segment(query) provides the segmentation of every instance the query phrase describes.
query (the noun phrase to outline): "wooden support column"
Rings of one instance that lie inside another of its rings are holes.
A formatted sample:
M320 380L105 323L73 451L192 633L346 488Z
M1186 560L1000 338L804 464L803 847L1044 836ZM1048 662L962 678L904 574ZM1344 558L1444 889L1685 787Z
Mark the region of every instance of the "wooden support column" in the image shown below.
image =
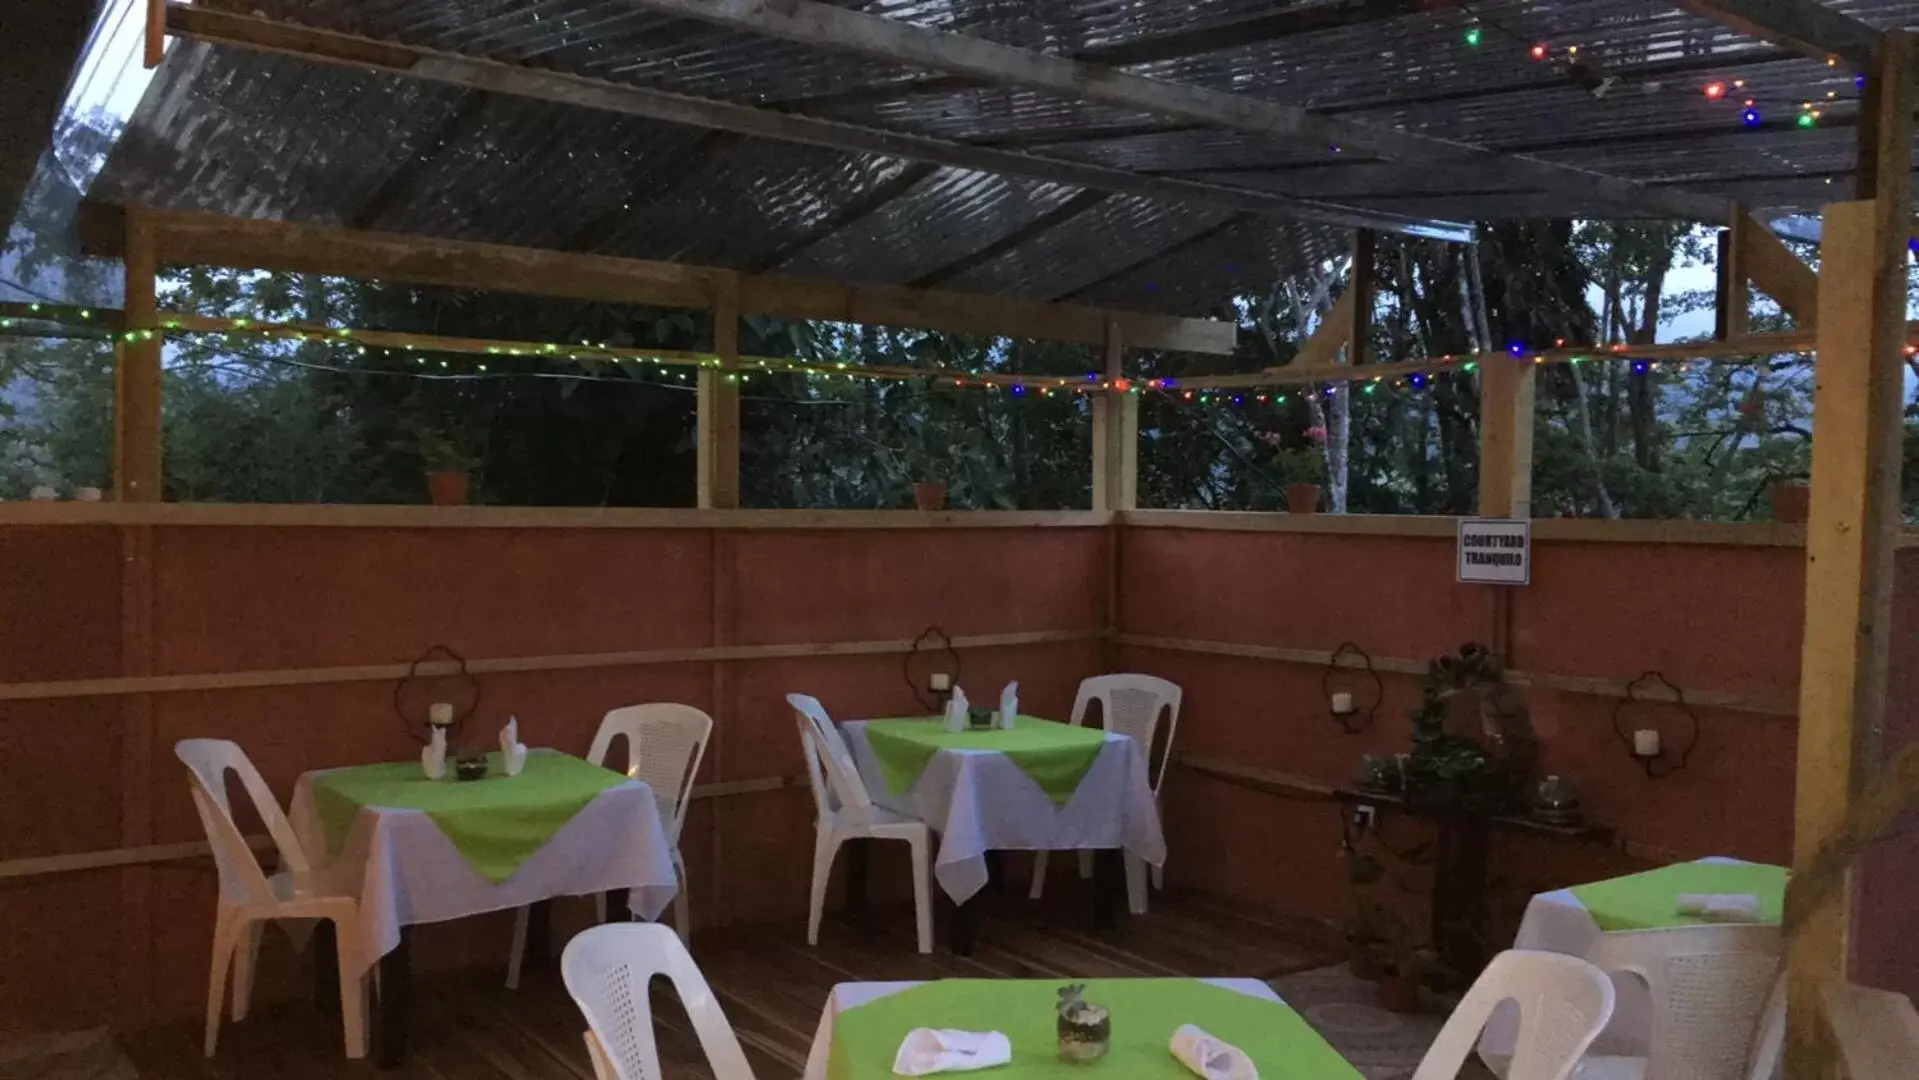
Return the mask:
M1535 365L1520 359L1493 358L1480 367L1480 450L1478 515L1488 517L1531 517L1530 500L1533 452Z
M1862 99L1858 190L1871 200L1830 205L1824 217L1820 273L1811 504L1806 543L1806 601L1802 654L1795 805L1794 863L1802 868L1840 823L1879 759L1888 661L1894 549L1900 522L1904 320L1910 204L1908 168L1913 102L1908 34L1887 30ZM1789 954L1788 1074L1808 1078L1831 1076L1837 1064L1821 1009L1822 994L1848 971L1853 898L1849 884L1810 913Z
M131 341L120 339L115 352L114 489L117 500L128 502L152 502L161 500L161 338L156 333ZM125 309L124 325L131 330L152 331L157 325L155 233L151 221L138 211L128 210L124 220Z
M714 351L726 365L726 369L702 368L699 373L697 408L697 506L703 509L730 509L739 507L739 383L731 365L738 359L739 301L739 275L723 273L714 276L712 300Z
M1352 298L1347 311L1349 322L1347 345L1347 359L1350 364L1357 365L1370 362L1370 334L1375 295L1373 268L1377 237L1374 231L1360 228L1355 235L1348 291Z
M1715 296L1715 338L1722 341L1746 337L1749 331L1750 290L1748 273L1742 264L1739 230L1744 214L1743 208L1736 208L1733 217L1733 225L1717 232L1717 284Z
M1105 379L1109 387L1093 401L1093 509L1097 511L1133 510L1137 504L1138 396L1117 386L1124 379L1123 364L1124 343L1117 320L1108 319L1105 340Z

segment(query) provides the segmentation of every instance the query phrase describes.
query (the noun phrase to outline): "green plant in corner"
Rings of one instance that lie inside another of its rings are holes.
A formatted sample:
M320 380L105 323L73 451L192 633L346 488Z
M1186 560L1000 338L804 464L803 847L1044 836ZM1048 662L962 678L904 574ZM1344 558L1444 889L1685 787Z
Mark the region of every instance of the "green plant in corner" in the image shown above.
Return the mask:
M429 472L471 472L478 464L477 458L464 450L458 442L442 431L431 428L421 428L418 439L420 454L424 468Z

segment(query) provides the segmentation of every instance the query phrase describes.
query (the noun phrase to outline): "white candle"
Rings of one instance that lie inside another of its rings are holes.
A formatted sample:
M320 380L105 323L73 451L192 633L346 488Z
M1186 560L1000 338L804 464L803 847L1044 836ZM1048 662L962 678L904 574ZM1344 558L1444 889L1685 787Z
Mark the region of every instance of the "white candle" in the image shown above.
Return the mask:
M1354 703L1352 694L1348 692L1335 692L1331 697L1332 712L1339 715L1346 715L1354 712Z
M929 678L930 689L936 692L945 692L951 689L951 678L949 674L944 672L933 672Z
M451 703L438 702L431 705L429 711L429 722L434 725L444 727L453 724L453 707Z
M1647 729L1641 729L1634 732L1633 741L1634 755L1648 758L1660 756L1661 746L1660 734L1657 730Z

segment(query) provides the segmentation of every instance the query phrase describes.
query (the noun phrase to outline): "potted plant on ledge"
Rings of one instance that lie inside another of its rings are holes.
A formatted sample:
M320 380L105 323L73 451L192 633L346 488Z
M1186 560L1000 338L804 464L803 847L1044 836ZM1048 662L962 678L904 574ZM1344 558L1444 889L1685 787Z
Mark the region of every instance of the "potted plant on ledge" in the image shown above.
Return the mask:
M1275 462L1284 480L1288 513L1311 514L1318 512L1321 493L1327 474L1325 456L1326 428L1315 425L1306 428L1296 443L1275 432L1260 433L1259 439L1275 451Z
M438 506L454 506L467 504L471 471L478 462L443 431L422 429L419 440L421 456L432 504Z

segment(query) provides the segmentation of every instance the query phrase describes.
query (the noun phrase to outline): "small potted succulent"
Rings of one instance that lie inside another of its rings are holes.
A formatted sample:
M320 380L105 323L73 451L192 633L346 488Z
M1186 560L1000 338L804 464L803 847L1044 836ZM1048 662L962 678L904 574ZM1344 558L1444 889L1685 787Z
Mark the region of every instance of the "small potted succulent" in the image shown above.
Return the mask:
M432 503L437 506L463 506L468 500L471 470L478 462L445 433L425 428L419 436L420 452Z
M1059 988L1057 1031L1060 1060L1081 1063L1097 1061L1107 1053L1111 1038L1111 1023L1107 1008L1084 1000L1085 984L1073 984Z
M1299 441L1295 443L1276 432L1261 432L1259 439L1275 451L1275 461L1284 479L1288 513L1311 514L1318 512L1322 487L1326 479L1325 444L1328 434L1323 426L1314 425L1305 429Z
M945 509L947 494L947 487L945 483L937 481L926 481L914 483L914 503L917 510L925 512L933 512Z
M1437 966L1437 956L1433 950L1408 935L1394 950L1383 971L1378 984L1378 1001L1381 1007L1396 1013L1411 1013L1421 1010L1421 988Z

